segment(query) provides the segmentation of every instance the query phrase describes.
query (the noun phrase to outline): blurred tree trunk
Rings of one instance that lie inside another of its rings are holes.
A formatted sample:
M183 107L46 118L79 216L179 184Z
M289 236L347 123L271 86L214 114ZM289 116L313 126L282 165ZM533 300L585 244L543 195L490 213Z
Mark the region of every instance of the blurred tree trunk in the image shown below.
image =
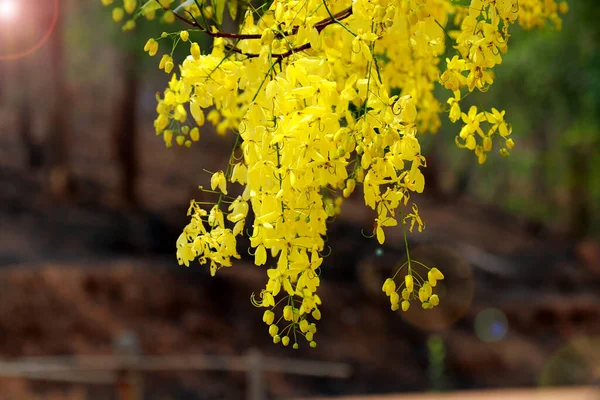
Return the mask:
M541 121L538 127L534 132L535 149L536 149L538 157L536 166L534 172L534 186L535 192L542 203L549 206L553 199L549 194L549 191L547 179L547 169L550 164L548 158L549 144L549 140L548 136L549 132L546 121Z
M588 189L590 181L590 158L586 151L582 145L578 145L568 149L569 187L570 203L569 226L570 234L577 239L584 237L589 232L590 224L590 220L592 216L591 205L589 199L590 194Z
M30 66L25 58L15 61L17 80L22 85L18 95L17 114L17 124L16 128L25 156L26 167L31 171L39 169L43 163L43 153L41 143L34 137L32 120L34 115L29 84L30 80L28 75Z
M129 53L124 56L122 68L122 79L121 92L115 104L114 115L115 117L112 130L112 139L114 155L118 164L120 179L120 187L121 199L127 207L135 207L138 203L136 194L136 190L138 173L138 160L136 151L137 143L137 114L139 94L139 79L137 71L137 58L133 53Z
M441 170L440 171L441 158L441 153L439 150L441 140L440 136L436 136L431 147L427 153L426 161L427 163L427 167L422 169L427 188L427 193L436 200L444 200L444 191L441 184L440 176Z
M51 77L54 89L53 94L53 102L51 108L47 136L49 156L49 187L51 194L58 198L67 198L72 194L73 186L71 173L69 165L69 124L70 106L67 94L64 47L65 1L59 1L58 19L53 33L49 40L49 57L51 72Z

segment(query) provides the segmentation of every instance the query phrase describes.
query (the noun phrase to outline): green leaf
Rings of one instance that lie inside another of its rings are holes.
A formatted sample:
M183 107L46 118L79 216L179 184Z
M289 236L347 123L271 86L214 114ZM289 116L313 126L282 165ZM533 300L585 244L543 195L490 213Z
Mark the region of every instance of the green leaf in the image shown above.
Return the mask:
M228 9L231 17L234 22L236 19L238 8L238 0L229 0L227 3Z
M226 0L212 0L213 6L213 20L219 25L223 24L222 23L224 10L225 8L225 4Z

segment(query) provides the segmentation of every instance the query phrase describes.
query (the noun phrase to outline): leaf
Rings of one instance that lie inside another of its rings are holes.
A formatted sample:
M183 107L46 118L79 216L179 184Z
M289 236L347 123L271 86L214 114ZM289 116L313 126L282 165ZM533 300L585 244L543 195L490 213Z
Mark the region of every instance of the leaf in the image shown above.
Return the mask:
M149 0L138 10L138 15L144 16L148 13L162 8L161 4L156 0Z
M193 0L188 0L181 4L172 11L175 13L177 13L178 12L185 7L195 4L195 1Z
M213 20L219 25L223 24L222 23L224 10L225 8L225 2L228 0L212 0L213 8Z
M231 18L235 21L237 16L238 6L238 0L229 0L227 3L228 8Z

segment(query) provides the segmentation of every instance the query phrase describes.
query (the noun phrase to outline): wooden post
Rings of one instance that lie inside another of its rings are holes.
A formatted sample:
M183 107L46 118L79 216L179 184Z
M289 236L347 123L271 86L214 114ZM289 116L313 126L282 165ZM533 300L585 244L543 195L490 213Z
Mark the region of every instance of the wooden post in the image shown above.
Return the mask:
M264 400L265 396L264 395L263 368L263 357L259 350L255 349L250 349L247 353L247 367L246 371L247 375L247 400Z
M115 372L115 388L118 400L142 400L143 396L143 392L142 375L138 366L141 355L141 351L137 335L133 332L127 332L116 338L114 345L114 355L122 360L121 366Z

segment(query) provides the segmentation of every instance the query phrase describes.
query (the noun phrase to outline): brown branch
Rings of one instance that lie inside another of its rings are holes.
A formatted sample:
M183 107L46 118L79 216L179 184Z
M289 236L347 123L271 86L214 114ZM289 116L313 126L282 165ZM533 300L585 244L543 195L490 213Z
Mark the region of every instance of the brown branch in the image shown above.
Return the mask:
M225 32L212 32L196 22L173 12L174 16L179 20L202 31L204 33L214 38L225 38L241 40L246 40L259 39L263 36L260 34L240 34ZM352 15L352 8L351 6L333 15L334 18L329 17L320 21L313 26L320 32L327 26L347 18ZM299 27L295 26L288 32L280 32L276 33L275 37L280 38L297 34ZM163 6L160 2L160 0L156 0L163 9L165 11L172 11L169 7Z
M271 54L271 58L281 59L286 58L292 55L297 52L305 51L311 48L311 43L306 43L302 45L295 48L291 48L291 49L284 53ZM243 55L249 58L255 58L260 56L260 54L254 53L246 53L236 47L232 45L228 45L225 47L229 50L241 55Z

